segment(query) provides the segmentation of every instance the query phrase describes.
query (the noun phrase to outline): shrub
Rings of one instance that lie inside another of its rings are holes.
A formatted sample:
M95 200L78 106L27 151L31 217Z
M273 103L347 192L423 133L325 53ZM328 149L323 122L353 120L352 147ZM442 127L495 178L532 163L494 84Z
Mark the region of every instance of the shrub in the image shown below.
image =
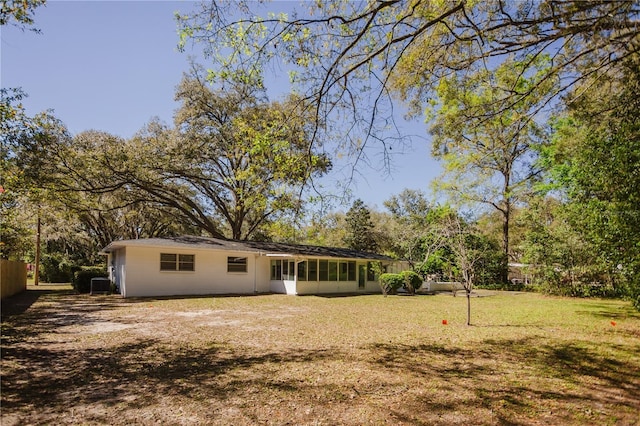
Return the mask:
M72 271L72 265L70 261L60 254L46 254L42 256L40 266L39 279L41 282L56 283L67 283L72 281L73 274Z
M380 275L379 280L380 285L384 295L391 294L395 294L399 288L401 288L404 284L404 277L400 274L387 273Z
M409 292L410 294L414 294L416 290L420 288L422 284L422 279L419 274L413 271L407 270L400 273L402 277L403 281L403 288Z
M80 271L75 272L72 284L73 284L74 289L80 293L89 293L91 289L91 278L106 277L108 276L106 272L104 267L83 267Z

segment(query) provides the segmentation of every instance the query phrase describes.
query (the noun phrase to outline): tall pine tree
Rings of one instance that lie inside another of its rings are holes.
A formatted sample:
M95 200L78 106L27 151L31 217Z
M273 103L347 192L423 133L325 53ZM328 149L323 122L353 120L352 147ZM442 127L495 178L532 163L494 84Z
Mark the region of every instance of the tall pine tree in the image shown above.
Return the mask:
M375 252L378 247L375 237L373 228L374 228L369 209L364 204L362 200L357 199L347 213L345 218L347 229L347 234L344 240L345 244L350 248L362 251Z

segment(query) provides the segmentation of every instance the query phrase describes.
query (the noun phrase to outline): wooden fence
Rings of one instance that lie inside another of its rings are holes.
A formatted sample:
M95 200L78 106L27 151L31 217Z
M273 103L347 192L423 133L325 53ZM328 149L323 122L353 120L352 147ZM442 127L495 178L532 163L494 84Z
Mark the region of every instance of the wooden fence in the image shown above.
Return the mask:
M0 258L0 300L26 290L27 272L26 264L22 262L5 260Z

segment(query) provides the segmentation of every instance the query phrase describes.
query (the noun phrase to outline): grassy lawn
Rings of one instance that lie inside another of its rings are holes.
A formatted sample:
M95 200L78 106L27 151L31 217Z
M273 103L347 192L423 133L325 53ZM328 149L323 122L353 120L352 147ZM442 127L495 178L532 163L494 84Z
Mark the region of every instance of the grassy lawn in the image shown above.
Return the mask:
M66 287L41 286L22 295L17 308L2 310L2 425L23 424L325 424L464 424L607 424L640 425L640 316L626 303L618 301L553 298L536 294L488 293L472 300L472 327L465 326L466 304L465 297L425 296L292 297L284 295L123 300L117 297L75 295Z

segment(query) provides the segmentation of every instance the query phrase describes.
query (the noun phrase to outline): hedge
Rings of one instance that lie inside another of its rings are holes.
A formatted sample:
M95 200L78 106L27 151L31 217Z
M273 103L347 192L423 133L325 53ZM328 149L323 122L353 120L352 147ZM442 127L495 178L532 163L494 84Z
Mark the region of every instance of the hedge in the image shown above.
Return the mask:
M386 273L379 276L380 285L384 295L391 294L395 294L399 288L403 286L405 281L403 276L399 274Z
M411 270L407 270L400 273L402 277L403 281L403 286L409 293L414 294L416 290L418 290L421 286L423 281L419 274Z
M108 276L106 272L104 267L82 267L84 268L74 273L73 281L72 282L74 289L80 293L89 293L91 289L91 278L106 277Z

